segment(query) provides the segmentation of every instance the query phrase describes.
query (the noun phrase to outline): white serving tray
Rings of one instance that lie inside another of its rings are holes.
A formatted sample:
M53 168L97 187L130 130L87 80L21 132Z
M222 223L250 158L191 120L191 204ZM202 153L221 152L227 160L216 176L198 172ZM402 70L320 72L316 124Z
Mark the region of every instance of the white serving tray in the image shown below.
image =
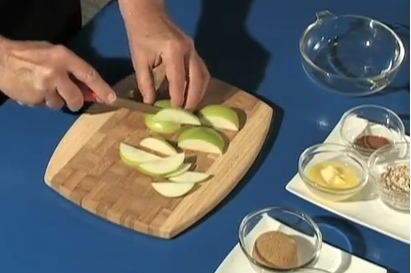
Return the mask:
M285 187L288 191L320 207L340 216L376 231L385 235L406 243L410 244L410 214L396 211L388 207L374 194L363 195L362 200L339 202L328 202L321 199L312 193L308 189L297 173ZM344 144L339 134L340 122L339 122L324 142L328 142ZM359 118L353 122L358 122L358 128L360 132L365 120ZM368 190L371 192L374 190L370 186L366 186L364 193ZM406 136L408 142L410 138Z
M310 267L323 270L332 273L357 273L361 272L372 273L385 273L388 271L383 268L336 248L323 242L320 256L318 260L312 265ZM249 262L238 244L237 244L216 270L215 273L256 273L251 266ZM267 230L275 230L279 228L280 224L279 222L267 215L264 215L249 234L250 240L254 240L258 235ZM289 234L300 236L306 236L299 232L283 225L281 225L281 230Z

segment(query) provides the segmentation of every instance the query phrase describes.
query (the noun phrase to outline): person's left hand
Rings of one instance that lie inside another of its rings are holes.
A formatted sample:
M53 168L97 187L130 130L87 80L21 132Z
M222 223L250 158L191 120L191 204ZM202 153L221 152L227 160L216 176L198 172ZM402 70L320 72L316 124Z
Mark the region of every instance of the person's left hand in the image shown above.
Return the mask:
M185 34L172 22L164 9L139 11L138 16L131 14L123 15L125 18L131 53L134 67L136 71L138 86L146 104L153 104L156 97L152 72L153 69L161 64L165 67L165 75L169 83L169 89L172 106L177 107L183 107L187 109L195 109L201 101L207 88L210 77L209 73L205 64L196 51L193 40Z

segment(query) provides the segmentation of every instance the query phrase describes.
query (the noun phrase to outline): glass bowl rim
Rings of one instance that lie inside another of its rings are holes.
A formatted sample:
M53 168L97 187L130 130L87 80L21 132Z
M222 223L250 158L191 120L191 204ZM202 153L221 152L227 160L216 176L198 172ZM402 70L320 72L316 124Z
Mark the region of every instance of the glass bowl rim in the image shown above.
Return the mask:
M319 143L308 147L301 153L298 162L298 172L300 176L303 181L316 189L328 194L341 195L347 194L357 190L363 187L368 182L369 172L368 167L365 162L363 162L361 154L352 148L348 146L337 143ZM318 148L325 146L332 146L341 148L348 152L349 154L354 155L360 166L363 170L364 176L357 185L349 188L339 189L330 189L322 186L315 183L310 179L306 176L303 170L302 165L303 160L305 159L308 153Z
M381 186L381 179L378 178L373 175L373 171L372 170L375 165L377 157L382 154L392 149L395 149L395 146L406 145L408 146L408 153L410 153L411 145L410 141L400 141L402 142L398 142L391 145L386 145L380 148L375 150L370 156L367 162L367 166L369 170L370 175L373 180L377 185L378 188L382 187ZM403 197L403 194L395 192L391 192L389 193L384 193L393 196ZM409 157L407 161L410 161Z
M239 226L238 233L238 238L240 247L242 251L247 258L249 262L259 267L269 271L288 272L294 272L302 269L306 269L308 265L317 260L321 252L322 246L323 237L322 233L317 224L312 218L305 213L288 207L280 206L270 206L249 213L243 218ZM242 234L245 227L249 220L256 216L269 212L270 211L284 211L289 212L295 215L298 215L300 219L304 220L312 229L316 237L316 248L311 257L307 262L296 267L287 269L269 267L265 265L260 263L251 256L246 249L245 243Z
M301 55L306 62L313 68L323 74L330 75L334 78L348 80L353 81L357 81L367 79L376 81L385 77L384 74L374 75L375 76L356 78L352 78L328 72L318 66L309 58L304 49L304 44L303 42L309 34L314 27L318 25L319 18L307 26L300 37L299 44L299 50ZM382 27L388 31L396 41L399 45L399 56L395 63L395 65L388 71L385 73L387 74L391 73L396 70L401 66L405 59L405 48L404 44L398 35L387 25L378 20L365 16L360 15L348 14L341 15L333 15L336 17L330 20L337 20L343 18L355 18L360 19L366 21L371 21Z
M403 138L405 133L405 127L403 122L399 116L392 110L386 107L380 105L372 104L363 104L351 108L344 112L344 114L342 115L340 124L339 133L341 137L345 142L350 144L351 146L355 146L353 142L348 139L344 131L344 128L347 120L349 116L353 115L353 113L359 109L364 108L372 108L380 110L387 112L391 115L398 121L399 125L400 136ZM363 147L357 147L361 150L368 151L372 149L361 148Z

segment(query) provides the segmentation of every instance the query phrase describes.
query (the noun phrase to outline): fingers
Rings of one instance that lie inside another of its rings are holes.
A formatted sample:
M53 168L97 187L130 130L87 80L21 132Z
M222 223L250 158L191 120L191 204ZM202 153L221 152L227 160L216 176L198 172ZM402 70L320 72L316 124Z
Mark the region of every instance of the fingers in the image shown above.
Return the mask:
M68 69L76 78L82 82L95 93L99 99L104 102L109 103L113 102L116 98L116 94L112 89L100 76L96 70L79 57L69 50L64 48L59 48L63 53L66 57L65 61L66 61Z
M50 92L47 94L45 99L47 107L57 110L61 109L64 105L64 101L63 99L57 92L53 91L54 92Z
M137 79L138 87L140 91L143 98L144 103L151 104L153 104L155 100L155 90L153 77L152 72L148 64L148 62L139 62L137 65Z
M68 108L73 111L77 111L83 106L84 100L82 93L78 86L71 80L69 79L68 75L62 75L62 76L58 78L56 85L57 85L57 92L60 97L65 101ZM57 98L52 98L55 99Z
M186 71L184 63L184 55L172 53L163 57L165 65L165 71L169 84L169 90L171 99L171 103L173 107L181 107L184 101L185 89Z
M192 53L188 65L189 77L188 75L187 97L185 107L187 109L195 109L201 101L204 95L207 88L209 79L209 75L205 65L199 56L196 53Z

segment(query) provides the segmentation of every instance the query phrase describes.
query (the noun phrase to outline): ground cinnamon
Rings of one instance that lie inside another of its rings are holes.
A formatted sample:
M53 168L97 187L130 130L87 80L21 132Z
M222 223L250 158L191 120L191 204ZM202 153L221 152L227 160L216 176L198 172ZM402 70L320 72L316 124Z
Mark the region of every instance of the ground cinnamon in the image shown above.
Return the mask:
M365 135L358 137L354 142L354 144L358 147L369 150L375 150L391 143L387 138L381 136L371 135Z

